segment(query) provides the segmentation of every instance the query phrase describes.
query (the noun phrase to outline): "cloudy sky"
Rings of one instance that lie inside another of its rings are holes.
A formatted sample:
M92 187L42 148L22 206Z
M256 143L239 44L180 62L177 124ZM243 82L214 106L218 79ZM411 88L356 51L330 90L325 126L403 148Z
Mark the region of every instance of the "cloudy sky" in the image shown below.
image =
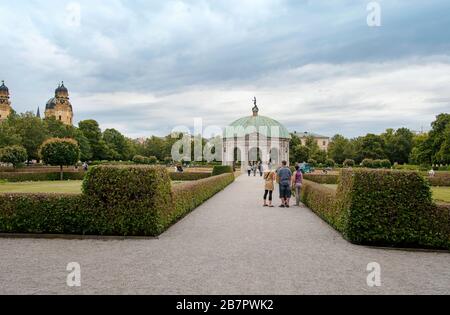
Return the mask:
M21 112L43 108L59 82L63 80L69 89L75 113L75 121L91 118L98 120L103 128L116 128L130 137L168 134L177 125L193 126L193 118L201 117L205 126L213 125L224 126L241 117L251 114L252 98L257 96L261 114L277 119L291 130L315 132L331 136L340 133L350 137L372 132L379 133L389 127L408 127L414 130L427 129L436 115L450 110L450 0L391 0L377 1L381 8L381 27L369 27L367 5L372 1L358 0L179 0L152 1L144 0L37 1L23 0L10 1L0 0L0 76L10 89L14 110Z

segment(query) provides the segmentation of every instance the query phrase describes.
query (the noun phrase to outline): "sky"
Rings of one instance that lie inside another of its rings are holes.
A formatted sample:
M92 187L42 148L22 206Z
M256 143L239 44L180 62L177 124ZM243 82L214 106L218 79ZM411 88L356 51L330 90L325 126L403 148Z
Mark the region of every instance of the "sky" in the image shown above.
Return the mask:
M168 135L176 126L193 127L195 118L202 118L204 127L213 126L224 127L240 117L251 115L253 97L257 97L260 114L280 121L291 131L307 131L330 136L337 134L354 137L368 133L381 133L387 128L407 127L417 131L429 129L435 116L450 109L450 0L391 0L375 1L353 0L171 0L160 1L138 0L43 1L21 0L12 1L0 0L0 80L5 80L10 91L13 108L18 112L44 110L47 100L54 96L54 91L61 80L68 87L76 122L86 119L97 119L102 129L115 128L131 138ZM373 2L378 5L380 11L374 9Z

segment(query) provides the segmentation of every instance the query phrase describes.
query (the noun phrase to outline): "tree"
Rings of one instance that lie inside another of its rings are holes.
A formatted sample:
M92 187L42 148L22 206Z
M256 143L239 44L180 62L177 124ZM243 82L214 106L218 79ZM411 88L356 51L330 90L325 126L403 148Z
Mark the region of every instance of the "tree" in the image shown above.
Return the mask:
M8 146L4 148L0 149L0 161L4 163L8 163L12 164L14 168L15 168L24 163L27 159L27 153L25 148L21 146L17 145L13 145L15 146Z
M414 135L409 129L405 128L401 128L396 131L392 129L388 129L381 136L384 142L385 154L387 156L391 163L407 164L409 160L413 146L413 141Z
M20 145L22 141L22 140L19 134L17 134L14 127L12 127L9 118L1 123L0 124L0 148L3 147L15 145Z
M432 157L433 155L431 141L428 134L421 134L413 137L413 148L410 155L410 162L417 165L432 165Z
M447 145L446 140L448 136L446 131L450 122L450 114L441 114L436 117L436 120L432 124L432 129L429 134L429 139L432 152L432 164L446 164L450 163L450 162L446 157L445 146Z
M78 143L72 139L68 139L52 138L45 141L42 145L40 149L40 155L45 164L56 166L60 166L60 179L63 180L63 166L67 166L76 164L79 160L80 156L80 151Z
M291 155L291 164L307 162L310 157L310 149L307 147L300 144L292 148Z
M79 128L88 141L92 151L92 158L95 160L107 160L109 157L109 151L108 147L106 143L102 138L102 134L101 130L97 121L93 120L87 120L79 122Z
M37 117L32 113L28 112L29 113L22 114L18 117L11 121L11 123L15 130L15 133L19 135L21 139L21 145L26 149L29 161L34 159L39 160L39 148L42 143L49 137L46 129L41 119Z
M343 136L338 134L333 137L329 146L329 150L328 151L329 157L333 159L336 163L341 164L345 161L346 158L350 158L353 156L348 156L350 150L348 148L350 144L349 140L344 137Z
M450 124L448 124L445 130L443 135L443 139L444 139L441 145L440 149L436 154L436 159L440 161L444 164L450 164Z
M112 150L113 159L118 160L127 160L129 156L129 150L126 138L120 132L115 129L106 129L103 133L103 138L107 145L110 150Z
M386 156L384 152L384 141L381 136L380 136L373 134L367 134L366 136L362 138L361 147L361 154L364 159L384 159Z

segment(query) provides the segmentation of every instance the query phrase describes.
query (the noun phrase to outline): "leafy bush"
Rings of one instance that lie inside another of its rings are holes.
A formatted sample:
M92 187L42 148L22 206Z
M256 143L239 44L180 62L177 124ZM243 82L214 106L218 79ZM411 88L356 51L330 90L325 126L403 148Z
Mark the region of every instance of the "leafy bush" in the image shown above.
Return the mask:
M385 160L381 160L380 163L381 168L383 168L390 169L392 166L391 162L387 159L383 159Z
M173 190L174 202L174 211L170 213L169 224L172 224L207 200L222 190L234 181L234 174L229 173L201 180L179 184L174 186Z
M325 163L325 166L328 167L334 167L336 163L335 162L333 159L327 159Z
M214 166L212 174L212 176L217 176L223 174L229 173L233 173L233 169L232 166L228 166L218 165L219 166Z
M382 168L382 165L381 160L380 160L376 159L378 160L374 160L373 159L371 168L377 169Z
M91 169L88 173L83 183L83 194L75 195L21 194L0 194L0 233L33 233L99 235L117 235L154 236L160 234L179 218L222 189L234 180L234 174L227 174L206 179L175 186L175 197L172 190L169 174L165 168L159 167L98 166Z
M0 150L0 162L12 164L15 169L17 167L24 163L27 159L27 152L25 148L21 146L15 145L13 146L8 146L1 149Z
M336 191L333 189L314 182L308 180L304 180L301 192L302 196L302 202L311 209L318 215L336 229L338 230L342 230L340 226L339 227L341 214L338 210L336 204Z
M354 167L356 163L355 162L354 160L350 159L346 159L343 164L346 167Z
M313 159L309 159L308 161L308 165L309 163L312 167L316 167L318 165L317 161Z
M373 168L374 164L374 161L371 159L364 159L361 164L362 164L363 167L368 168Z
M339 177L338 175L318 174L304 174L304 178L307 180L317 183L322 184L330 184L334 185L338 184Z
M193 181L207 178L211 177L211 173L203 172L182 172L184 173L170 172L170 177L172 181Z
M342 222L341 226L346 237L354 243L379 245L400 246L445 247L450 249L450 235L440 230L441 220L448 222L447 214L440 212L433 203L430 187L426 180L416 172L372 170L343 170L338 193L338 199Z
M306 180L302 192L302 199L305 204L344 235L350 241L357 244L410 247L441 248L450 249L450 205L437 205L432 202L431 192L428 182L419 174L414 172L383 170L355 169L343 170L339 182L337 193L322 185Z

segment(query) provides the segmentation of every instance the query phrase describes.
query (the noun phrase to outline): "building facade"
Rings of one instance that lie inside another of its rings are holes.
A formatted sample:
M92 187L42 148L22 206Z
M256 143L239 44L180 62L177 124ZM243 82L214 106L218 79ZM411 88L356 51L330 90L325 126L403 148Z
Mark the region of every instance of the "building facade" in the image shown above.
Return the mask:
M6 87L4 81L2 81L2 85L0 87L0 122L8 118L8 117L11 113L12 109L10 99L9 89Z
M287 129L279 122L268 117L259 115L259 108L254 99L253 115L241 118L230 125L224 130L222 160L224 165L235 165L240 163L244 170L249 164L262 163L266 165L276 166L280 165L283 160L289 162L289 145L291 137Z
M328 147L331 141L329 137L313 133L306 132L302 133L300 133L294 132L294 136L298 137L301 141L302 145L306 145L306 142L308 138L312 137L317 143L320 149L324 151L328 151Z
M62 82L55 91L55 97L51 98L47 103L45 109L45 118L55 117L58 120L62 122L67 125L73 125L73 109L69 99L69 94L68 89L64 86L64 82Z

